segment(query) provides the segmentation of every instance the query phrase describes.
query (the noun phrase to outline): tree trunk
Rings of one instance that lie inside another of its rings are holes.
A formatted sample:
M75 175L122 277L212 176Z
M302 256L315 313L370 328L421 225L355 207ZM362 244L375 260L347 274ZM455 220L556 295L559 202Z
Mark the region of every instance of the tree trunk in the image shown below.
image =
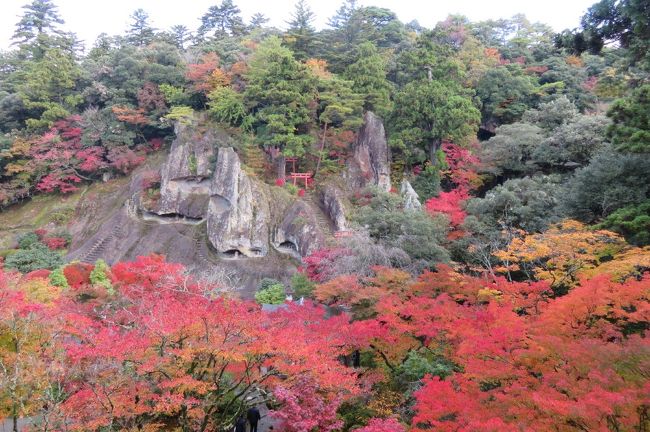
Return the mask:
M429 159L432 165L434 165L437 161L437 152L441 147L442 143L440 139L433 139L429 144Z
M328 125L329 124L325 123L320 145L319 153L318 158L316 169L314 173L313 178L315 178L318 174L320 168L322 157L322 153L324 149L327 130Z
M278 179L285 179L286 175L286 160L284 155L281 154L275 158L274 162L276 171L276 175Z

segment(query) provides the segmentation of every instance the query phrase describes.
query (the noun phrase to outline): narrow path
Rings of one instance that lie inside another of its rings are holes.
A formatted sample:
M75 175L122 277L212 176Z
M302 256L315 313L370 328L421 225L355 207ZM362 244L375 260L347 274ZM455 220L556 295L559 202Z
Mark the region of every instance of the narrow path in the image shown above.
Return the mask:
M79 261L92 264L98 259L99 259L105 250L107 245L112 239L121 235L122 227L116 223L109 234L97 240L93 245L83 256Z
M328 247L333 247L339 242L335 235L336 231L334 223L325 212L322 207L320 200L316 192L312 192L306 194L303 198L304 202L308 204L312 209L312 213L320 230L325 236L326 243Z

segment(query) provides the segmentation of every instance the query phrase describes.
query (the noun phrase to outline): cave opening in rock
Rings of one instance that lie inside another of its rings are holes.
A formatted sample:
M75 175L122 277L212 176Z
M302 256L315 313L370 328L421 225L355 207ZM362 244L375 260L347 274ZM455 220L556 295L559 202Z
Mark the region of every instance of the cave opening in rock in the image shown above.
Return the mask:
M169 219L184 221L193 222L199 222L204 220L204 218L202 217L194 217L181 214L177 213L165 213L161 214L156 214L157 216L162 218Z
M281 243L280 242L279 248L282 249L287 249L298 252L298 248L297 245L293 242L289 241L285 241Z
M197 217L187 216L182 214L176 213L156 213L148 211L142 211L141 215L143 220L148 221L153 221L164 224L171 223L180 223L192 225L197 225L205 221L205 218L201 217Z
M233 259L242 258L246 256L239 250L237 249L231 249L224 251L222 254L224 258Z

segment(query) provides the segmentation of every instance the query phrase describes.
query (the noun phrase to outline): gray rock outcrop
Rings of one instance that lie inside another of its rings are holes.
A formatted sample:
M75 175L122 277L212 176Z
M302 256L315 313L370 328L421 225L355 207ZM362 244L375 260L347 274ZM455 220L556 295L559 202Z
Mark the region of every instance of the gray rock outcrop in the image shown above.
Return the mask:
M273 244L276 249L283 253L288 253L298 259L311 253L325 245L325 237L319 226L318 222L311 207L303 201L296 201L287 211L282 221L275 231L274 235Z
M404 209L409 210L419 210L423 207L419 200L419 196L412 186L408 180L403 179L401 186L400 193L403 199L404 205Z
M268 228L270 220L268 203L260 186L254 183L241 168L239 157L232 148L219 148L215 170L209 189L209 201L207 219L207 229L208 239L216 250L226 258L251 257L263 257L268 253Z
M205 217L208 205L210 180L214 158L214 137L209 131L201 135L192 132L190 127L177 123L176 128L176 138L173 143L167 160L161 170L161 197L157 213L164 215L180 215L192 218L201 218Z
M354 147L354 153L348 164L348 171L347 173L348 181L353 188L362 188L370 185L374 185L385 191L389 191L391 187L390 176L390 151L387 142L384 126L381 119L373 113L369 111L364 114L364 122L359 132L357 142Z
M320 192L320 199L323 205L325 211L330 220L333 222L337 231L343 231L347 230L347 223L345 215L345 207L343 201L343 194L341 190L331 185L326 185Z

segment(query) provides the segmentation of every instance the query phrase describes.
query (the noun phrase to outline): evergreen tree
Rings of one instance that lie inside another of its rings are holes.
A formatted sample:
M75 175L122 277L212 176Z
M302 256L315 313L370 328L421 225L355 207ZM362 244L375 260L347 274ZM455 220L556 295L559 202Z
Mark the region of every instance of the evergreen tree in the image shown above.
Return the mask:
M393 143L405 150L407 154L415 154L422 150L426 151L429 160L435 164L438 159L437 154L444 139L456 142L462 142L477 132L481 116L472 99L471 94L452 81L434 80L418 80L408 84L395 96L395 108L393 114Z
M462 87L463 77L459 63L449 57L449 47L434 45L432 41L432 34L428 32L420 36L414 48L403 53L398 62L400 69L397 73L398 83L403 87L396 93L391 125L393 131L392 138L393 144L421 161L426 158L435 165L439 158L437 154L443 140L451 140L459 143L476 133L481 117L480 112L473 101L474 91ZM427 154L419 153L424 150Z
M317 87L317 115L319 126L319 148L316 174L318 174L323 159L328 153L326 145L337 132L356 130L361 126L362 122L363 99L361 95L354 91L352 82L341 79L328 73L319 77Z
M325 56L334 72L341 72L354 61L354 54L357 47L364 42L368 41L373 42L378 48L395 48L406 38L406 28L398 19L395 13L388 9L375 7L357 7L356 0L347 0L330 19L328 24L332 29L323 32Z
M31 3L22 7L25 11L22 17L16 26L14 34L12 38L13 44L19 44L21 45L35 42L38 37L44 34L49 35L62 35L62 33L57 27L65 22L60 17L58 13L58 7L54 4L52 0L33 0Z
M378 52L375 46L370 42L365 42L358 47L355 62L348 67L345 72L345 77L353 82L353 90L364 97L363 108L375 112L381 116L387 115L390 109L390 84L387 79L386 63L384 59Z
M333 30L326 34L327 38L326 45L328 53L328 57L332 70L338 72L353 61L351 57L361 37L361 23L357 16L358 7L356 0L345 0L336 12L334 16L329 19L328 24Z
M482 103L482 115L483 123L487 125L499 125L519 120L525 111L532 106L535 100L535 94L538 90L535 80L524 73L523 69L518 65L509 65L490 69L484 74L478 82L476 88L477 93Z
M240 9L234 4L232 0L223 0L220 6L211 6L205 14L201 18L201 26L199 27L198 34L199 39L203 39L208 33L213 32L214 37L233 36L239 35L244 32L245 26L242 18Z
M617 100L608 111L608 115L614 122L609 129L608 134L612 142L620 150L635 152L650 152L650 84L646 84L635 90L631 96L626 98Z
M27 62L19 73L20 83L17 87L18 93L26 107L34 111L32 118L26 119L27 125L33 129L39 129L51 126L53 122L69 115L71 110L81 101L81 94L73 95L76 83L81 74L78 66L69 54L58 48L51 48L46 51L43 58L39 61Z
M345 0L343 4L337 10L335 15L328 20L328 25L336 30L345 30L349 25L356 10L358 9L357 4L357 0Z
M263 27L270 21L268 17L267 17L263 14L258 12L252 15L250 23L250 28L254 29Z
M264 40L253 56L247 76L248 82L245 92L245 102L254 114L256 134L259 142L280 148L286 156L302 156L305 152L305 146L313 140L309 132L313 114L311 106L315 92L315 79L305 66L294 59L292 52L281 45L280 39L274 36Z
M62 48L66 47L72 51L74 45L73 39L67 40L73 35L66 35L57 25L65 23L59 16L57 7L52 0L35 0L29 4L22 7L25 11L19 22L16 24L16 28L12 37L12 45L18 45L20 49L17 58L21 60L31 59L32 60L38 60L42 59L46 51L50 48L57 47Z
M142 9L136 9L130 17L132 21L127 32L127 38L129 42L136 46L147 46L153 39L155 30L149 25L149 15Z
M171 27L171 31L176 46L181 50L185 49L186 44L190 41L192 36L191 33L187 27L183 25L176 25Z
M296 59L304 60L313 56L315 47L316 33L313 23L315 16L306 2L306 0L300 0L296 3L294 12L292 15L292 20L288 22L289 26L286 35L286 39L287 45L293 50Z

